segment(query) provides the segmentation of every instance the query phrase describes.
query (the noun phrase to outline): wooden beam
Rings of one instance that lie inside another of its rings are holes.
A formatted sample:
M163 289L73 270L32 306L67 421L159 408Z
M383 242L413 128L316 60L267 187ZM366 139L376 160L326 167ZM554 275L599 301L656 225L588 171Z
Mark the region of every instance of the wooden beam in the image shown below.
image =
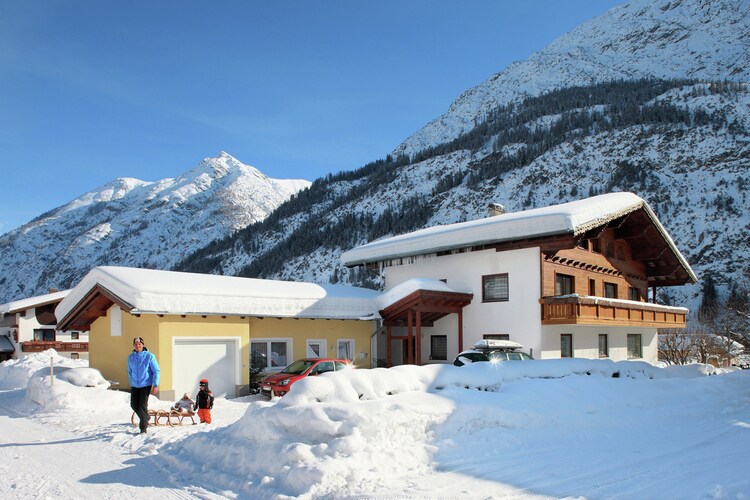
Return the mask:
M645 261L649 260L653 260L661 258L667 250L667 246L658 247L653 246L649 247L633 248L632 251L632 256L634 260Z
M678 264L674 264L672 265L665 265L650 267L646 267L646 273L649 278L670 278L674 276L677 271L681 266Z
M615 229L614 234L615 239L622 239L624 240L641 237L645 236L645 235L652 226L649 224L629 224L629 225Z

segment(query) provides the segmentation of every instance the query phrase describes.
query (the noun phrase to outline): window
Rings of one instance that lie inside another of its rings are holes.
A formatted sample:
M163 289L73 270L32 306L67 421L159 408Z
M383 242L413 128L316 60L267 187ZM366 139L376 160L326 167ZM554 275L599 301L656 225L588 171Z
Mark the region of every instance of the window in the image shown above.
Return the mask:
M582 249L587 250L588 250L588 240L582 239L578 241L577 246Z
M604 358L609 356L608 351L608 336L605 334L599 334L599 357Z
M637 288L631 287L629 287L629 300L634 301L641 301L641 296L640 292Z
M483 293L482 302L504 301L509 301L509 289L508 276L507 272L502 274L488 275L482 277Z
M290 362L287 354L292 352L292 343L291 339L259 339L251 341L251 365L260 369L279 370L287 366Z
M73 352L71 353L70 354L70 358L73 359L79 359L79 353Z
M642 358L642 351L641 334L627 334L627 341L628 359L633 359Z
M55 334L55 330L51 329L34 329L34 341L56 341Z
M572 334L561 334L560 338L561 358L573 358L572 338Z
M484 334L482 339L497 340L510 340L510 335L508 334Z
M430 337L431 341L431 351L430 358L433 360L447 360L447 335L433 335Z
M342 359L353 360L354 358L354 339L339 339L338 342L337 353L338 351L338 357Z
M568 295L574 293L574 279L572 276L563 274L556 274L555 281L555 295L559 296L562 295Z
M79 340L80 334L79 332L71 332L71 340Z
M596 280L592 279L589 279L589 295L592 296L596 296Z
M597 253L601 253L601 243L599 238L591 240L591 251Z
M617 284L605 282L604 285L604 296L607 298L614 298L616 299L618 295L617 290Z
M306 341L306 358L317 358L326 357L327 344L325 340L314 340L310 339Z

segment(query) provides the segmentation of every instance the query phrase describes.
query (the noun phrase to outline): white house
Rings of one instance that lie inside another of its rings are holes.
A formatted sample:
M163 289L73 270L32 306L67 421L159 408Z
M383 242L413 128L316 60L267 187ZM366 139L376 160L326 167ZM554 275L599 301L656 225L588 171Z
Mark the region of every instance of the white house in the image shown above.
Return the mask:
M380 311L385 327L378 339L377 357L383 364L449 362L459 353L481 339L507 339L519 342L536 358L582 357L588 358L637 359L657 363L657 328L684 328L688 309L648 303L649 287L653 298L657 287L697 282L695 274L647 203L633 193L612 193L573 202L515 213L501 213L479 220L432 227L366 244L341 255L345 266L366 266L384 275L386 292L419 278L432 285L416 290Z
M55 308L68 294L70 290L65 290L14 301L0 305L0 361L19 357L53 348L62 356L74 359L88 359L88 333L76 330L57 331L57 322L54 312Z

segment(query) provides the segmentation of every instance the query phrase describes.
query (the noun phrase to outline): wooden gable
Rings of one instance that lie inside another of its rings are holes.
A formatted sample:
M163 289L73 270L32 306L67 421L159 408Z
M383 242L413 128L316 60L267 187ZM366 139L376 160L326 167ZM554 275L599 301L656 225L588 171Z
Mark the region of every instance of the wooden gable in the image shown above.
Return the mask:
M98 284L97 284L74 306L66 316L59 321L58 325L58 329L63 330L72 330L89 331L92 324L97 318L106 316L108 309L113 305L117 305L122 309L128 312L132 311L134 307L126 302L110 291Z

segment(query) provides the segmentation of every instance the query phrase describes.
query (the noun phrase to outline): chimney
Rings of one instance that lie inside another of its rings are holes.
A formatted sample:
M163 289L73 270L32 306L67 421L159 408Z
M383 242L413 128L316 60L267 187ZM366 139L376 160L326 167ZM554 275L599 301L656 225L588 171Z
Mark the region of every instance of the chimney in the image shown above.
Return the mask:
M488 216L491 217L503 214L505 211L504 206L500 204L494 203L490 203L488 206Z

